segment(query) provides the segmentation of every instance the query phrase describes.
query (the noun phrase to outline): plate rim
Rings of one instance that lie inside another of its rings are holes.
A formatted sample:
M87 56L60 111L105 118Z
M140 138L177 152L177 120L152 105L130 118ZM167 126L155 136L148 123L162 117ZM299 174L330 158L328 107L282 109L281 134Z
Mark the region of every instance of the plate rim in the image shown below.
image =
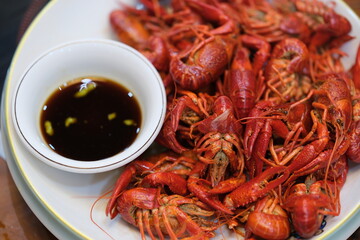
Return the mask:
M12 98L11 97L11 90L10 85L14 69L19 58L19 56L29 36L40 21L49 10L58 4L59 0L53 0L48 2L31 23L26 31L17 47L11 62L6 78L2 95L2 107L4 115L4 128L2 132L5 132L11 154L14 157L8 161L14 161L15 165L18 169L25 183L34 196L45 209L48 212L58 221L79 237L85 238L89 238L88 236L77 229L60 216L40 195L26 175L24 170L19 162L15 149L13 137L9 131L11 127L10 111ZM319 236L316 236L310 239L327 239L335 235L345 226L349 219L354 218L360 214L360 202L356 207L327 232ZM346 8L357 18L360 24L360 17L351 9L347 3L342 0L333 0L338 4L342 4ZM328 0L321 0L326 1Z

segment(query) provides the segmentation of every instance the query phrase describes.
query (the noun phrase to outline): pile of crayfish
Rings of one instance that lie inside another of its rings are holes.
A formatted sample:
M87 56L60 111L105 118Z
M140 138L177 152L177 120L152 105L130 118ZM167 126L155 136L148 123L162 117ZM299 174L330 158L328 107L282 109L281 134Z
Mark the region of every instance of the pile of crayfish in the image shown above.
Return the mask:
M360 163L360 50L352 69L345 69L341 61L346 55L340 47L354 39L350 34L352 27L348 19L336 12L334 3L326 4L317 0L275 0L270 3L266 0L172 0L166 7L157 1L141 0L142 9L125 5L109 14L110 23L119 40L137 49L152 62L162 77L167 95L167 114L161 131L156 141L161 147L159 152L142 156L126 166L117 181L107 205L106 214L112 218L120 214L122 219L139 228L143 239L148 235L151 239L164 238L208 239L214 237L219 227L225 226L245 238L286 239L292 236L306 238L318 235L325 216L337 216L340 212L340 192L347 177L349 161Z

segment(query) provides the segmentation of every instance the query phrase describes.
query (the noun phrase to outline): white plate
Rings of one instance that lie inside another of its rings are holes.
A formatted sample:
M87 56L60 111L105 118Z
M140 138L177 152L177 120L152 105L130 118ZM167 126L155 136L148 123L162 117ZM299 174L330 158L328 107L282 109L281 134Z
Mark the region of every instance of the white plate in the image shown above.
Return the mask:
M108 15L110 11L118 6L118 2L114 0L54 0L49 3L32 24L18 47L8 74L8 79L5 85L3 100L3 135L8 145L7 158L11 172L21 193L34 212L44 224L60 239L88 238L93 239L111 239L111 235L114 239L140 239L139 231L118 218L112 221L105 217L104 212L106 200L99 201L94 208L93 215L95 222L101 226L110 236L109 236L92 222L90 218L91 208L96 199L111 188L117 177L119 171L115 170L107 173L86 175L82 175L65 172L50 167L35 158L22 146L20 141L17 137L10 116L10 101L20 77L28 65L43 52L50 48L67 41L88 38L94 38L115 39L108 22ZM325 228L326 232L317 237L317 239L345 239L360 226L360 198L357 190L360 189L360 165L351 167L346 184L341 192L341 202L342 210L340 216L332 218L328 218L328 222ZM352 35L360 35L360 21L354 13L342 2L336 1L339 12L346 15L353 25ZM359 37L346 45L344 49L351 55L345 61L345 65L349 67L354 58L359 42Z

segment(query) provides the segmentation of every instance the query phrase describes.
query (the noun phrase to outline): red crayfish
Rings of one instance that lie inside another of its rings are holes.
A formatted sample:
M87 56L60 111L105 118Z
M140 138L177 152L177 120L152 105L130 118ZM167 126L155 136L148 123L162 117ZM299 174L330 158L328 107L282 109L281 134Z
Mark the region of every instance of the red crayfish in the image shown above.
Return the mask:
M154 153L150 151L126 166L116 182L106 208L106 214L112 219L119 215L127 222L139 228L142 238L161 239L208 239L215 236L219 227L227 224L234 232L228 234L240 234L247 239L286 239L292 236L311 237L318 233L325 216L338 216L340 212L340 192L346 181L349 170L348 160L359 164L360 124L360 47L358 50L354 66L346 71L341 58L347 55L340 48L346 42L350 42L354 37L349 35L352 26L348 19L335 11L334 5L317 0L249 0L229 1L207 0L175 0L166 6L151 0L141 0L141 8L124 5L110 13L109 19L116 36L121 41L135 48L151 61L162 77L167 96L167 112L164 123L156 141L159 145Z

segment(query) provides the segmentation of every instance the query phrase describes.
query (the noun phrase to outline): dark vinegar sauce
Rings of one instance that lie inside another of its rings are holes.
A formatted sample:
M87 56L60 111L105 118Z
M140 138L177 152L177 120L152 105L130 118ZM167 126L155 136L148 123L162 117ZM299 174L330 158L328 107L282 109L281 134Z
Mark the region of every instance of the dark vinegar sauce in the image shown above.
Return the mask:
M48 98L41 112L40 120L42 135L49 146L56 152L63 156L77 160L84 161L92 161L110 157L122 151L132 144L140 131L141 121L141 111L138 102L131 92L124 87L109 79L95 77L77 79L67 85L60 87Z

